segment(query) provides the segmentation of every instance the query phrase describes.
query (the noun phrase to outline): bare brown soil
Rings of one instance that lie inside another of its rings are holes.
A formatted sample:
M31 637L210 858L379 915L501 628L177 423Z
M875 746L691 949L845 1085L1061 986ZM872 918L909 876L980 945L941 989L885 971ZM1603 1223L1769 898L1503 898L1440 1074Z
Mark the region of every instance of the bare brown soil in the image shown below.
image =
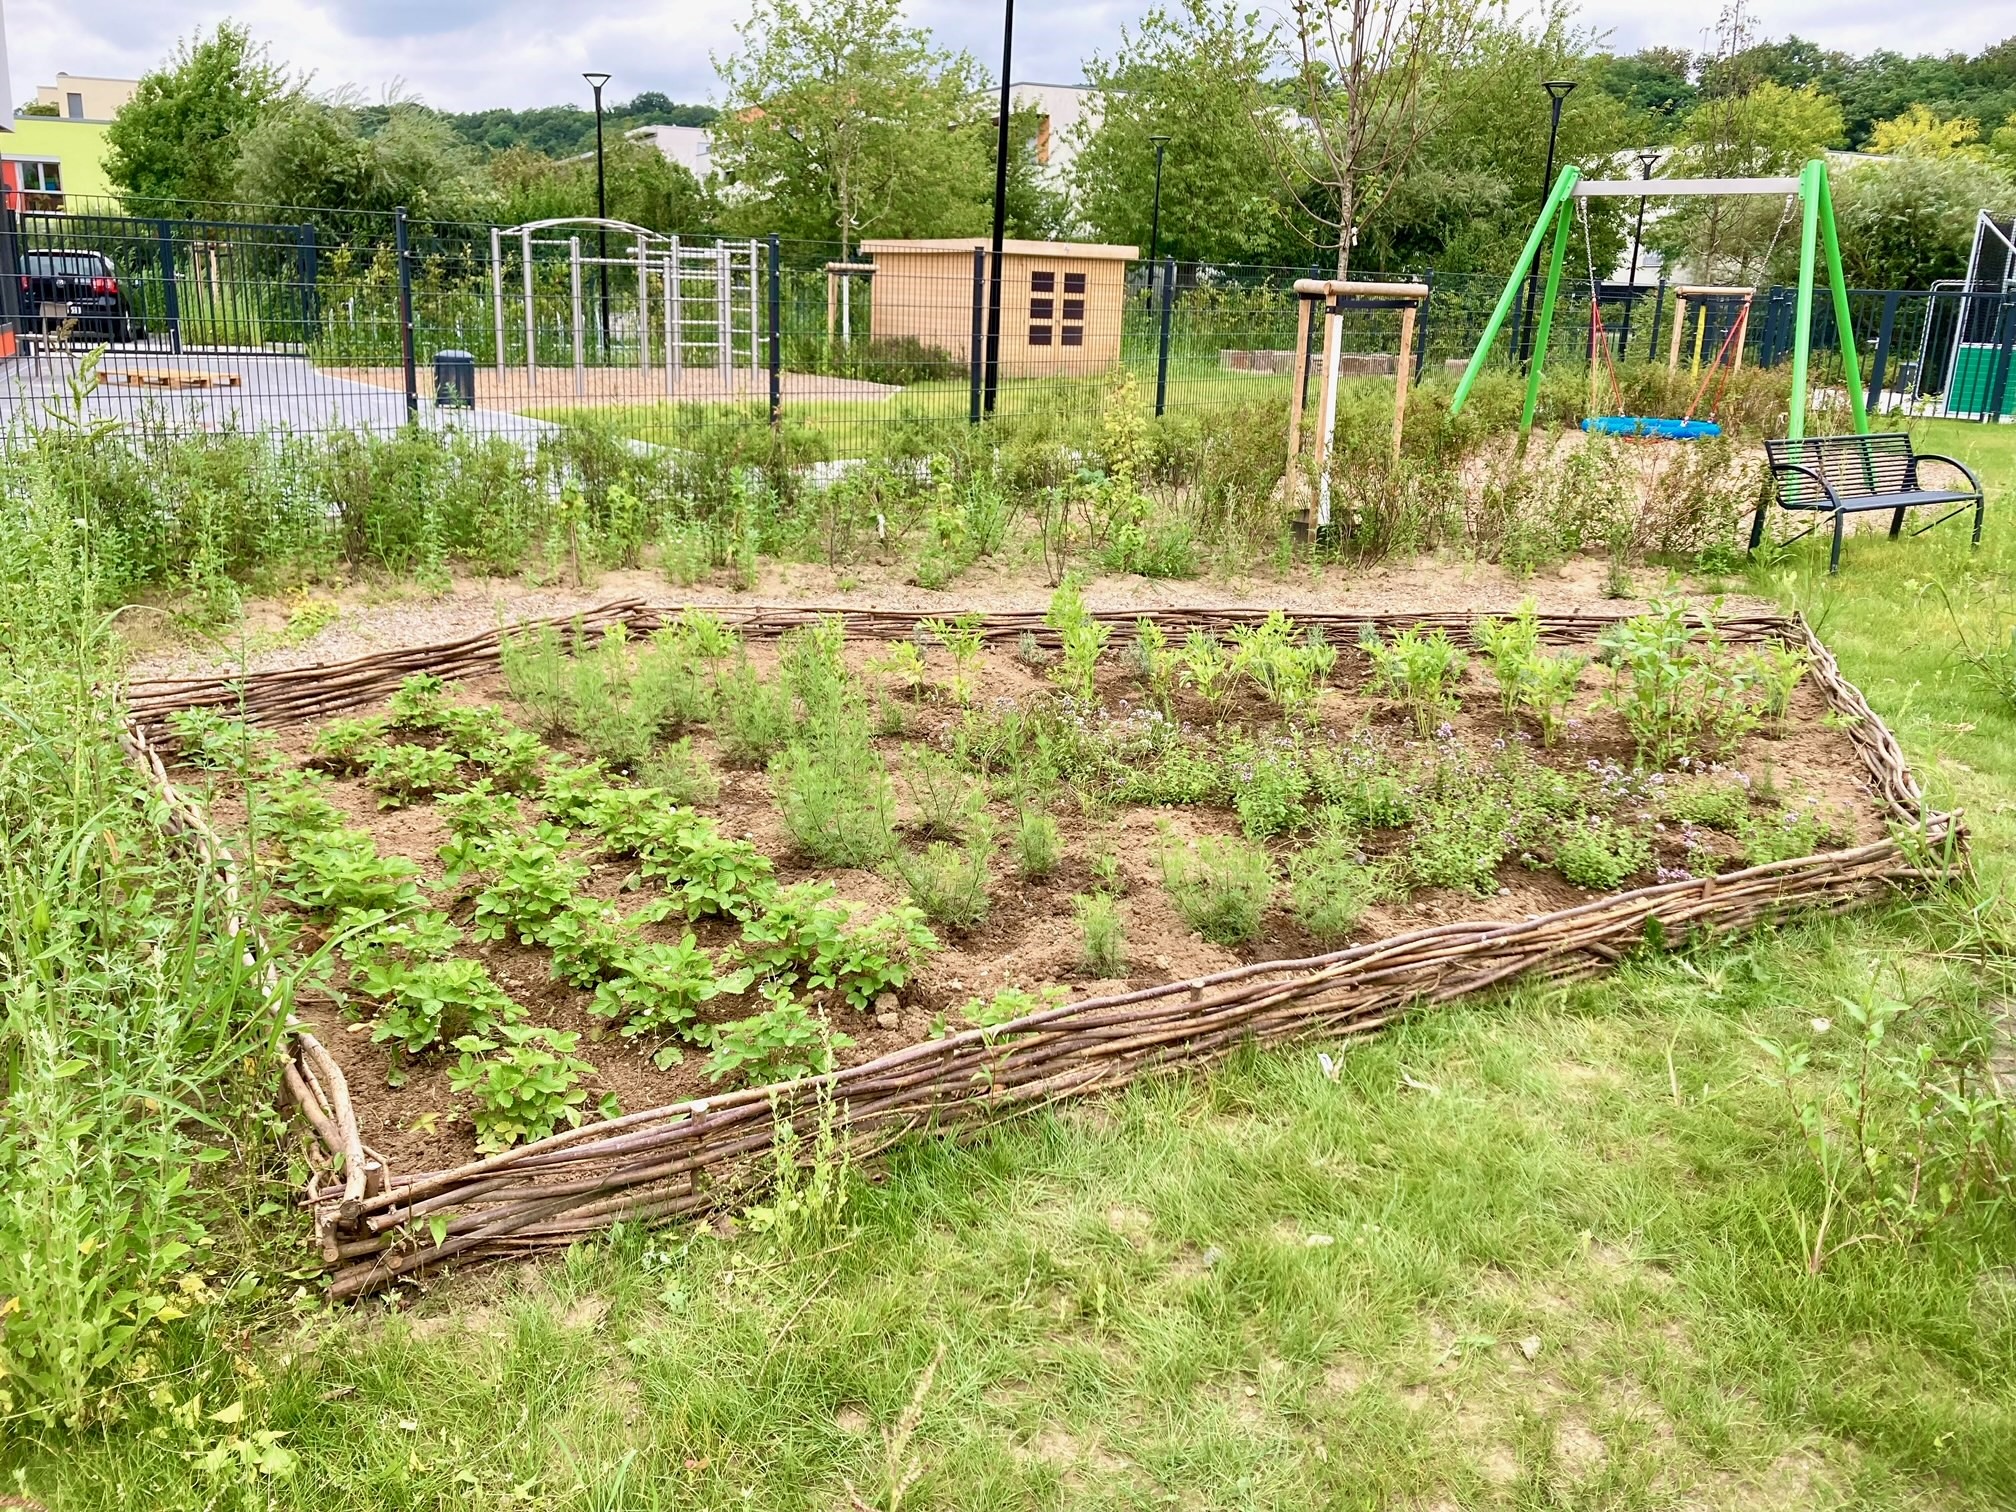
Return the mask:
M544 409L647 405L659 403L703 404L768 402L769 371L748 368L746 350L737 359L744 364L731 370L688 365L671 379L661 364L650 369L634 367L540 367L535 378L520 365L499 373L494 367L479 365L476 371L476 408L508 412L532 412ZM827 375L784 372L780 378L785 399L837 399L880 402L903 392L899 386ZM335 368L328 375L395 391L404 391L404 371L396 368ZM421 374L422 387L431 391L431 374Z
M1059 988L1074 997L1177 981L1248 961L1296 959L1339 946L1311 938L1289 914L1280 888L1256 939L1235 950L1206 942L1185 928L1161 883L1160 855L1167 845L1238 832L1233 812L1216 807L1122 808L1090 813L1067 797L1050 809L1063 831L1065 862L1040 883L1018 880L1009 850L1013 813L1005 801L989 804L996 831L991 911L970 934L938 930L944 943L896 998L869 1015L835 1004L829 1018L854 1040L840 1056L849 1065L919 1040L947 1020L961 1028L960 1005L1003 988ZM386 1087L387 1052L327 998L307 995L298 1011L345 1069L367 1141L401 1174L441 1168L470 1158L474 1132L447 1083L452 1057L431 1054L411 1062L405 1087ZM688 1050L684 1063L662 1070L651 1064L649 1042L621 1039L610 1023L587 1012L594 995L553 980L545 949L470 941L465 946L536 1022L582 1034L578 1053L595 1066L590 1105L609 1094L630 1112L708 1093L704 1052ZM1730 764L1787 799L1818 799L1844 836L1861 843L1882 833L1845 734L1823 722L1823 699L1801 685L1783 733L1749 737ZM721 780L718 800L700 806L727 834L747 838L775 861L780 883L824 878L845 898L879 909L904 901L902 885L874 871L819 869L796 854L764 773L729 769L704 731L692 739ZM1370 909L1350 939L1354 943L1457 918L1536 916L1590 897L1555 874L1507 858L1493 898L1434 888ZM1432 760L1436 739L1421 741L1405 711L1362 691L1368 666L1355 648L1343 651L1317 717L1324 732L1340 740L1362 735L1405 762ZM331 796L387 855L413 860L433 887L443 880L437 850L449 836L431 804L386 811L359 781L338 781ZM1094 981L1084 972L1071 899L1094 889L1093 859L1108 851L1119 861L1128 964L1124 981ZM1631 744L1618 716L1596 706L1605 673L1592 668L1574 726L1545 761L1566 771L1631 763ZM1446 739L1486 758L1501 743L1538 744L1501 714L1487 668L1473 657ZM927 696L906 704L908 730L877 742L893 773L906 743L945 747L961 712L946 697ZM986 656L977 701L1037 698L1047 686L1041 672L998 650ZM628 861L584 852L594 868L583 892L614 899L635 881ZM1141 699L1134 677L1109 657L1100 677L1101 702L1114 712ZM1226 726L1271 726L1273 714L1252 694L1241 693L1223 714ZM463 684L463 702L497 704L521 719L500 676ZM224 787L211 804L223 833L244 832L244 798ZM692 927L699 942L719 957L738 937L734 925L710 919ZM709 1021L736 1019L760 1006L752 995L707 1004ZM1678 867L1688 860L1672 825L1659 838L1655 866ZM1211 726L1210 710L1185 692L1175 715L1201 729ZM472 887L434 900L461 924L470 917ZM1366 843L1374 856L1399 852L1409 837L1397 831L1375 833ZM279 737L288 756L305 759L314 731L294 728ZM883 647L849 646L854 671L864 676ZM1737 855L1732 839L1703 832L1723 862ZM777 649L751 645L751 661L767 673ZM674 940L689 926L666 922L648 933ZM926 653L935 679L948 671L944 651ZM1269 847L1283 861L1302 842L1287 837ZM910 820L897 782L899 829Z

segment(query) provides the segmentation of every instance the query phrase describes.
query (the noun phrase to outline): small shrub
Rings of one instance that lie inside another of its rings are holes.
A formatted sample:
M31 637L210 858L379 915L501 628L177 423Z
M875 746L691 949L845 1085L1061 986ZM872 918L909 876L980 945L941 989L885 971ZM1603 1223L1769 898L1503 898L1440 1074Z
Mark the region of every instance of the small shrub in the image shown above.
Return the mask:
M734 767L761 768L790 741L795 725L790 691L780 684L766 683L744 658L717 676L715 726L724 760Z
M1167 717L1172 712L1175 689L1181 672L1180 654L1170 646L1167 634L1156 621L1143 617L1137 620L1130 656L1152 702Z
M1062 841L1059 827L1053 816L1036 809L1026 809L1018 817L1014 840L1014 849L1018 875L1028 881L1037 881L1047 878L1055 872L1062 858Z
M1617 890L1628 878L1651 867L1652 851L1649 841L1634 830L1594 815L1561 825L1554 838L1554 866L1561 876L1572 884L1605 893Z
M784 822L798 848L808 857L826 866L874 866L890 854L894 840L888 779L878 757L863 732L832 736L813 745L793 745L772 763L771 776Z
M1371 632L1359 643L1373 664L1375 684L1387 695L1405 704L1412 714L1419 734L1426 738L1458 705L1456 690L1466 664L1464 653L1439 629L1423 634L1411 629L1397 634L1387 643Z
M990 998L971 997L960 1009L961 1016L974 1026L983 1029L991 1029L1016 1019L1060 1005L1069 997L1063 989L1052 986L1035 993L1012 987L1001 989Z
M730 1077L749 1085L768 1085L831 1072L835 1064L835 1051L854 1043L849 1035L833 1030L780 984L767 984L762 993L771 1006L759 1014L718 1026L711 1035L712 1050L705 1073L711 1083Z
M638 774L640 782L664 792L670 802L687 806L712 804L719 797L719 781L703 756L693 748L690 736L682 738L655 751L639 765Z
M398 808L419 799L447 791L460 784L461 754L453 750L402 744L380 748L366 760L363 779L365 786L377 794L380 809Z
M1187 845L1172 843L1164 847L1161 858L1164 886L1186 926L1209 941L1227 946L1245 943L1257 934L1262 917L1271 900L1275 878L1273 864L1264 849L1235 838L1205 837Z
M989 905L991 838L983 825L964 846L936 840L921 851L897 851L892 864L916 905L930 921L963 931L976 926L986 915Z
M1288 869L1289 909L1308 934L1327 944L1342 940L1355 930L1367 909L1396 893L1390 869L1370 863L1347 835L1333 831L1316 839L1292 858Z
M542 1027L502 1023L493 1034L466 1034L453 1041L462 1056L450 1073L450 1090L473 1097L478 1152L495 1153L522 1142L544 1139L562 1125L578 1126L587 1094L578 1083L595 1072L593 1066L573 1056L579 1034Z
M1749 653L1741 673L1759 692L1759 715L1774 733L1782 732L1793 692L1809 670L1806 656L1773 640Z
M1081 938L1081 963L1084 970L1094 978L1109 979L1123 977L1127 968L1124 923L1116 900L1110 893L1098 892L1073 898L1073 907Z
M982 816L985 794L964 776L950 757L921 747L910 753L903 770L903 785L915 815L914 822L919 833L927 838L958 839Z
M614 973L597 987L592 1013L622 1022L622 1035L675 1034L690 1038L700 1005L719 996L733 996L747 991L755 975L748 967L720 974L712 957L698 945L690 932L675 943L656 943L633 946L616 961Z

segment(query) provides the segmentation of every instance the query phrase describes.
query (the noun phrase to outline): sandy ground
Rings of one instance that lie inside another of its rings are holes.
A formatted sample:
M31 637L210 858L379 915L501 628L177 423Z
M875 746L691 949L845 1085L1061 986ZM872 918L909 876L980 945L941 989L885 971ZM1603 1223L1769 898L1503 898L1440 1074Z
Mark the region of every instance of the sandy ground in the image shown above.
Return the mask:
M554 405L579 406L633 405L660 402L699 403L745 403L768 400L768 370L740 366L728 371L713 367L685 367L672 382L661 365L648 370L635 367L541 367L535 377L519 366L499 374L493 366L476 368L476 405L483 410L514 411ZM903 392L898 386L832 376L786 372L781 375L782 396L787 399L837 399L879 401ZM324 371L332 378L403 392L403 371L395 368L332 368ZM419 374L420 388L430 397L434 391L431 364L423 356Z
M1039 572L980 563L942 591L923 588L908 580L909 568L765 563L754 589L738 593L722 580L681 588L652 570L606 571L582 586L533 587L516 578L457 577L438 595L406 583L391 586L366 580L313 595L336 605L335 617L313 637L282 639L299 600L248 600L243 629L225 642L177 640L159 615L127 616L136 651L128 675L138 678L305 666L401 647L454 639L504 623L575 613L624 597L665 605L801 604L855 608L908 609L934 614L1042 608L1052 591ZM1644 600L1605 597L1606 563L1576 558L1549 574L1524 577L1469 560L1424 558L1401 564L1297 570L1283 577L1248 574L1173 581L1114 574L1097 578L1085 591L1089 607L1106 610L1225 606L1378 613L1471 611L1505 613L1531 597L1542 610L1620 613L1643 607ZM1727 612L1769 612L1774 606L1757 599L1732 597L1724 601ZM1634 573L1639 592L1652 592L1664 581L1656 568Z

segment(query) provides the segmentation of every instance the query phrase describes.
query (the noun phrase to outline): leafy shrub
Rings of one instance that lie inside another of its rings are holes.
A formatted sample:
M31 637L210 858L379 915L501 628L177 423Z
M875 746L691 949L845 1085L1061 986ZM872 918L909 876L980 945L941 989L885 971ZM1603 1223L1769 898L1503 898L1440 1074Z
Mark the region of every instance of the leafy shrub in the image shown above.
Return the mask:
M459 956L440 960L424 961L390 970L377 983L381 996L373 1023L372 1040L392 1046L394 1078L399 1077L399 1055L420 1053L466 1034L489 1034L498 1025L520 1020L523 1011L496 985L480 962Z
M1289 909L1298 922L1316 939L1328 943L1343 939L1355 930L1367 909L1397 892L1390 868L1370 863L1347 835L1333 831L1320 836L1291 859L1288 869Z
M1014 839L1017 873L1026 880L1042 880L1055 872L1062 858L1062 840L1058 824L1052 816L1037 809L1027 809L1019 815Z
M271 840L289 853L297 844L343 827L343 812L325 796L329 779L314 770L281 770L253 789L248 814L261 840Z
M746 923L741 949L743 961L761 975L783 982L836 990L857 1008L867 1008L880 992L902 987L924 955L939 946L919 910L905 904L862 923L849 906L834 899L830 883L805 883L777 890L761 913Z
M695 936L689 933L676 943L655 943L632 946L615 963L614 973L597 987L592 1012L621 1022L623 1035L677 1034L690 1038L700 1004L721 996L733 996L747 991L754 978L753 970L746 967L723 974L718 972L713 958L696 944Z
M1116 899L1107 891L1073 897L1074 914L1081 934L1081 964L1087 973L1097 978L1109 979L1123 976L1127 968L1124 925Z
M1175 688L1181 671L1180 653L1171 648L1166 632L1153 620L1143 617L1137 620L1130 655L1153 703L1166 717L1172 712Z
M864 730L836 732L811 744L793 744L772 763L771 776L785 825L801 852L825 866L872 866L889 855L894 843L888 778Z
M747 1084L766 1085L830 1072L835 1064L834 1050L853 1044L851 1037L832 1029L780 984L767 984L762 993L772 1006L758 1014L718 1026L711 1035L712 1051L705 1072L711 1082L733 1077Z
M751 768L763 766L788 743L793 733L794 723L790 691L779 684L767 683L744 658L717 676L715 726L724 759L732 766Z
M989 905L991 835L983 824L969 841L960 846L946 841L934 841L921 851L896 851L892 865L917 906L928 920L959 930L969 930L985 918Z
M1414 717L1417 732L1425 738L1458 706L1456 690L1467 662L1464 654L1440 628L1424 634L1412 629L1398 633L1387 643L1370 629L1359 644L1373 664L1375 685L1391 697L1405 704Z
M1572 884L1604 893L1617 890L1628 878L1651 867L1652 849L1648 839L1634 830L1594 815L1561 825L1554 838L1554 866L1561 876Z
M1055 590L1044 623L1060 634L1061 656L1051 675L1066 695L1081 702L1090 703L1094 698L1097 663L1111 633L1110 627L1097 621L1086 607L1076 582L1068 581Z
M455 787L460 781L461 754L452 750L405 744L381 747L366 760L363 781L377 795L380 809L399 808L421 797L429 797Z
M476 894L472 928L478 939L501 940L515 935L522 943L545 943L548 926L568 907L578 886L589 875L587 865L561 855L567 832L552 826L541 826L532 836L502 836L491 845L486 871L492 880Z
M389 721L379 716L334 718L322 726L311 743L311 757L324 769L341 774L361 771L369 759L382 745L389 728Z
M1271 899L1275 878L1273 864L1264 849L1231 837L1204 837L1187 845L1171 843L1164 847L1161 857L1164 886L1186 926L1209 941L1227 946L1247 942L1258 933L1260 921Z
M681 738L656 750L639 765L638 776L642 783L664 792L669 801L682 805L710 804L719 797L719 782L703 756L693 748L690 736Z
M1749 700L1743 664L1731 658L1711 622L1699 630L1688 624L1689 611L1684 601L1670 600L1605 632L1600 643L1604 658L1614 669L1613 685L1604 702L1621 712L1643 762L1659 770L1683 757L1715 756L1729 749L1754 726L1755 716Z
M578 1126L588 1094L577 1084L595 1069L573 1055L579 1033L505 1023L490 1034L468 1033L453 1042L463 1054L450 1073L450 1090L473 1097L478 1152L495 1153L520 1142L535 1141L553 1133L563 1124Z
M381 857L369 833L343 828L303 839L293 846L280 872L284 896L312 914L332 914L348 908L396 911L418 904L420 869L407 859Z

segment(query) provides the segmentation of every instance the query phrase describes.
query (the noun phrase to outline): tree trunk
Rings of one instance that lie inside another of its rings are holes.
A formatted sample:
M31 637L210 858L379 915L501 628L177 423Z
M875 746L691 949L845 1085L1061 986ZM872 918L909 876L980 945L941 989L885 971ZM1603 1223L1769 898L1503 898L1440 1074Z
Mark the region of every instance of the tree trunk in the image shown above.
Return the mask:
M1335 278L1342 280L1348 277L1352 248L1352 235L1355 207L1355 185L1348 175L1340 185L1339 208L1339 223Z

